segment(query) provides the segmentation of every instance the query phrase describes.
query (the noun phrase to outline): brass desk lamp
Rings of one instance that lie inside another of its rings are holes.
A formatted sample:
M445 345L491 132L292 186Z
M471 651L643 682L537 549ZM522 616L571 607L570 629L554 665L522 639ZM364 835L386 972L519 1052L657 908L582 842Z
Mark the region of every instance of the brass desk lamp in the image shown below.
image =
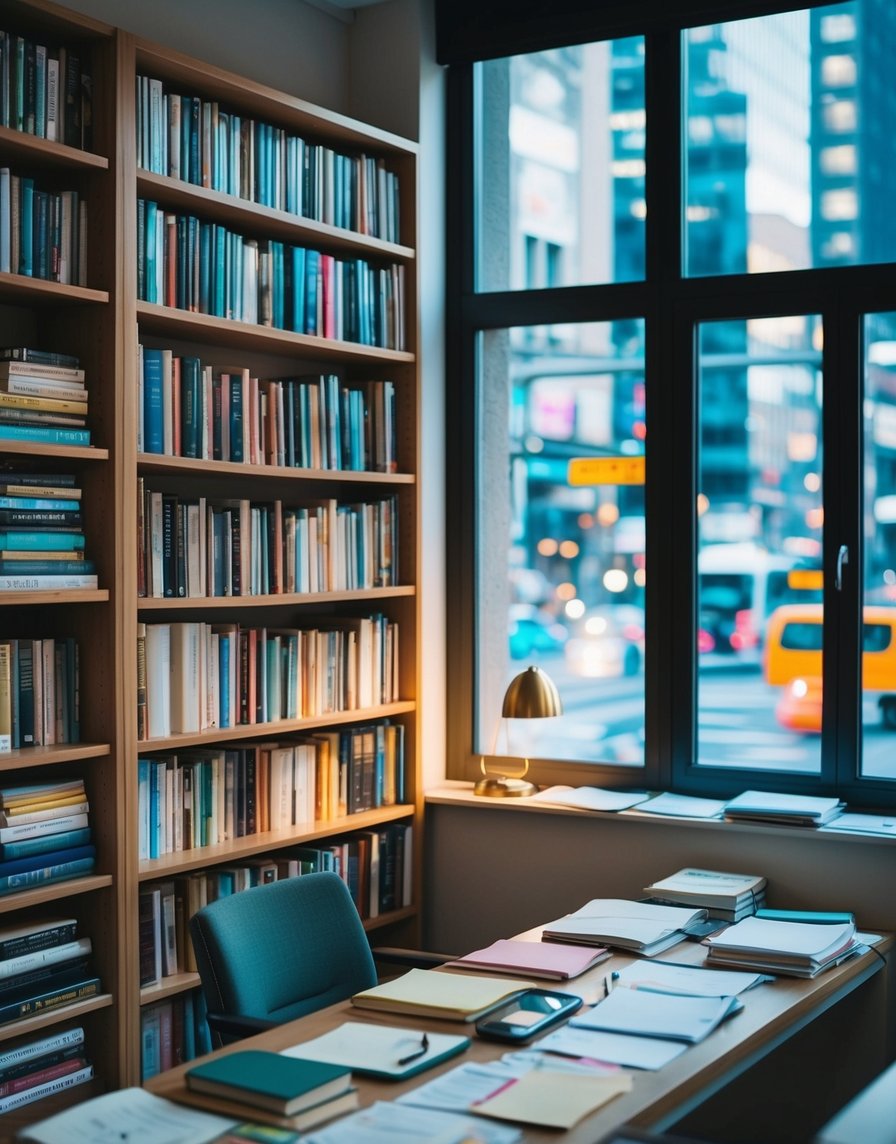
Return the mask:
M564 711L557 687L547 674L535 666L530 666L512 680L505 694L502 707L502 719L513 718L543 718L559 716ZM482 755L480 763L483 778L475 783L474 794L492 797L515 797L532 795L538 788L524 778L529 767L529 758L525 757L523 769L518 775L490 774L485 759ZM499 724L493 744L493 754L497 743Z

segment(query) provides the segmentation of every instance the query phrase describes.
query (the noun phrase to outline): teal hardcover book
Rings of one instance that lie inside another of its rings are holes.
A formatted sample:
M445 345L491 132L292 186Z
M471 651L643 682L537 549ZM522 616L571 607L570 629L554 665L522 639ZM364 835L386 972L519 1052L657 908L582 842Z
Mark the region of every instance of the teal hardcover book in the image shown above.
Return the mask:
M187 1086L193 1091L247 1103L289 1117L304 1109L336 1097L349 1090L351 1086L351 1071L344 1066L297 1058L263 1050L243 1050L205 1062L187 1070Z

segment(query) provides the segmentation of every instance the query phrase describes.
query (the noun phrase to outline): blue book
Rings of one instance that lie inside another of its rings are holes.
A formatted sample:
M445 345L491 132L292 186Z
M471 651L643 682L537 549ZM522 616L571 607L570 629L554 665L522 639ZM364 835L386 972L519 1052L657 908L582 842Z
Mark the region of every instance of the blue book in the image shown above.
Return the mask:
M73 847L57 847L52 851L29 855L24 857L0 861L0 879L5 879L12 875L31 872L73 861L95 856L95 848L92 844ZM58 836L49 835L53 838Z
M202 222L199 225L199 259L200 257L198 311L205 314L211 314L212 253L214 224Z
M0 894L12 893L23 889L69 879L92 872L95 865L95 856L89 855L84 857L51 865L47 865L34 870L25 871L0 877Z
M23 275L31 276L33 272L33 237L34 229L33 216L34 194L34 182L32 178L22 177L20 181L20 226L19 263L18 272Z
M143 438L143 448L145 453L162 454L164 449L163 412L163 350L143 347L143 419L144 423Z
M0 572L4 575L20 575L31 576L54 575L75 575L94 574L96 570L95 562L91 560L30 560L0 559Z
M197 1056L196 1039L196 1020L194 1008L194 991L190 990L183 995L183 1061L193 1060Z
M304 333L312 335L320 333L317 317L319 276L320 276L320 257L319 252L312 250L307 250L305 259L306 265L306 293L305 316Z
M144 239L145 251L144 300L153 303L159 303L157 284L156 229L157 205L154 201L146 200L145 205L145 226Z
M272 240L270 246L272 262L271 275L271 283L273 304L272 313L273 327L281 329L285 328L285 255L284 244L280 241Z
M70 531L35 531L18 529L13 531L0 530L0 549L19 551L40 550L57 552L78 550L85 548L85 538L82 532Z
M211 314L220 317L225 317L226 277L225 273L226 255L227 231L225 227L215 224L213 240L213 254L212 285L210 292Z
M76 446L90 446L90 430L85 428L60 428L45 426L12 425L7 423L0 423L0 440L16 440Z
M56 498L8 496L0 496L0 509L38 509L61 510L80 510L80 502L76 500Z
M304 247L291 247L292 261L292 300L291 329L302 334L305 330L306 281L305 257L306 252Z
M82 847L89 844L90 836L90 827L84 828L0 844L0 855L4 861L30 857L49 853L56 850Z
M219 664L220 724L222 728L231 726L230 696L230 642L225 634L219 637Z
M160 764L155 760L148 760L149 772L149 812L148 855L151 860L159 857L160 807L160 789L159 785L160 771Z

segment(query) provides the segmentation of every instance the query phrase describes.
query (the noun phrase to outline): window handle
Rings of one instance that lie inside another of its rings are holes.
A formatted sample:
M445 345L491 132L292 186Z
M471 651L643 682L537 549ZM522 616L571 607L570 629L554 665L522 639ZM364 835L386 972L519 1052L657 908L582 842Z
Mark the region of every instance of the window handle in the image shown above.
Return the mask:
M849 557L849 553L848 546L844 544L839 547L836 564L835 587L838 592L842 591L843 583L843 567L848 563Z

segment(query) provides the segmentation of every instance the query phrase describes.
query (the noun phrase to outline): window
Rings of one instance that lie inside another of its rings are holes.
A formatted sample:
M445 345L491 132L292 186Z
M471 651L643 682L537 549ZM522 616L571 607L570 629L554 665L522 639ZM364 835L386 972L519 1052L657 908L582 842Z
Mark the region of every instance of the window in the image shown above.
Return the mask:
M452 686L449 748L453 777L473 778L482 752L530 757L536 780L663 788L724 797L750 787L836 793L858 805L893 805L896 792L896 547L896 142L889 63L896 48L896 9L885 0L797 6L735 22L702 11L698 27L643 0L633 0L611 38L580 42L558 13L549 47L532 52L532 27L514 55L512 26L503 39L505 55L451 66L455 224L450 294L454 302L449 370L459 381L448 408L449 432L456 428L449 514L453 616L449 664ZM566 709L562 718L507 729L499 743L501 698L511 678L530 663L543 667L557 684Z

